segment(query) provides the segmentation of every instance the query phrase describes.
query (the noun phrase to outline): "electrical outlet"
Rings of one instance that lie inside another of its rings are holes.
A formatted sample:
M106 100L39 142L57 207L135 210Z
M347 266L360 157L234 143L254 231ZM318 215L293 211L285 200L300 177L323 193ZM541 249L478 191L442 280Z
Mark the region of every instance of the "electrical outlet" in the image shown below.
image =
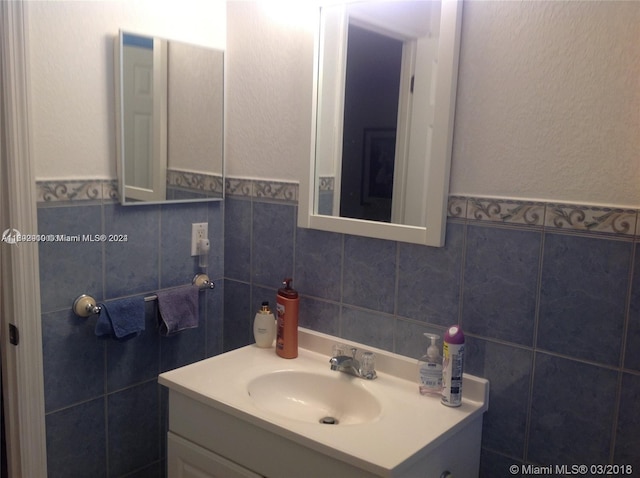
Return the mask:
M192 223L191 249L191 256L198 256L198 241L201 239L208 239L208 223Z

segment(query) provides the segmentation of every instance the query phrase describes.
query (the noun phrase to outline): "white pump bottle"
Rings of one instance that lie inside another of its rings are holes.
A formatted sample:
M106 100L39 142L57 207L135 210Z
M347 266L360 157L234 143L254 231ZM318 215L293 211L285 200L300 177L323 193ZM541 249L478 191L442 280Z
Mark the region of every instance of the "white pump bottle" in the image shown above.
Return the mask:
M253 331L255 340L258 347L265 348L272 347L276 334L276 323L275 318L269 307L269 302L264 301L254 320Z
M430 339L430 344L427 349L427 353L421 357L418 363L418 371L419 391L421 395L429 395L440 396L442 388L442 379L443 363L439 348L436 342L440 337L435 334L424 333L424 336Z

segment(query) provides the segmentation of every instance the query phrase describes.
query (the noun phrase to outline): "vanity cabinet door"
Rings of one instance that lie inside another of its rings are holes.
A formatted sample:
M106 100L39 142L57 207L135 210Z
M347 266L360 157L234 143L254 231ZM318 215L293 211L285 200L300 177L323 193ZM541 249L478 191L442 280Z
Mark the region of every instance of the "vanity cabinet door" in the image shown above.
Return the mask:
M169 478L264 478L259 475L223 457L205 449L170 432L168 434L168 459L167 461Z

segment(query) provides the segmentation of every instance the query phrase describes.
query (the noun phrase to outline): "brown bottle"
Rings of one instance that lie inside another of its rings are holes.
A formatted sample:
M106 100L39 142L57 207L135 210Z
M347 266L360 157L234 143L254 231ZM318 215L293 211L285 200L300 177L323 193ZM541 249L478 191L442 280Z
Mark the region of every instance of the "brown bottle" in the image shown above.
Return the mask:
M292 279L288 278L283 281L283 288L278 289L277 298L277 327L276 352L280 357L292 359L298 357L298 324L299 302L298 293L291 286Z

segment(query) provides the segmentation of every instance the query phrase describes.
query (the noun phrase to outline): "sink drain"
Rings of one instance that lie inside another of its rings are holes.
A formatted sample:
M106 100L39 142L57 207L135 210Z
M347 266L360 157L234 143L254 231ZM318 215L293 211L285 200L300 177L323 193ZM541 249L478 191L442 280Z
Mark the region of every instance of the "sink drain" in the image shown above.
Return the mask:
M336 425L339 423L338 419L337 419L334 417L327 416L320 419L319 421L321 424Z

